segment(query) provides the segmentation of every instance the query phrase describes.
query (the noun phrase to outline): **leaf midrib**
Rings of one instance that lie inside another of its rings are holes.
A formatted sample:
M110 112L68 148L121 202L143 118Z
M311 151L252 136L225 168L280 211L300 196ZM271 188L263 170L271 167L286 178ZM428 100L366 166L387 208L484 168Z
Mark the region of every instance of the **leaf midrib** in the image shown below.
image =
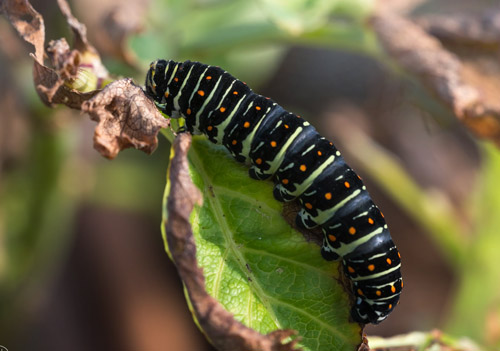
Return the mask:
M243 263L245 260L243 256L236 248L232 239L231 241L231 230L228 228L226 219L222 214L222 207L216 197L209 196L205 196L205 199L208 199L215 211L215 215L222 231L228 250L231 250L235 257L240 258L235 261L243 273L245 269ZM282 326L275 315L273 310L266 300L261 298L265 295L259 284L255 283L255 284L250 285L250 289L260 298L261 302L265 307L271 318L274 322L277 328L282 328ZM189 153L191 161L198 171L203 180L203 184L210 184L210 180L204 167L202 162L200 160L199 155L195 148L192 148L190 153ZM220 281L220 275L222 274L224 263L217 273L216 281ZM207 192L204 188L203 192L206 194Z
M204 193L204 198L208 200L213 208L216 219L219 224L227 246L223 256L227 257L230 250L237 259L235 260L241 271L244 272L246 268L243 263L245 259L242 253L237 249L233 239L232 232L227 225L226 217L223 214L222 206L217 198L209 195L205 184L211 184L209 175L200 159L197 149L192 147L189 157L202 179L205 186ZM264 306L267 312L278 328L284 328L279 322L269 301L273 301L277 304L286 305L309 318L339 337L344 345L348 341L346 336L329 324L290 304L279 300L265 293L258 281L254 279L253 284L249 285L250 288ZM300 262L284 258L261 250L262 255L274 256L286 261L317 271L323 274L329 274L313 266L305 265ZM216 275L217 289L217 296L219 290L223 269L225 266L225 261L221 258L221 263ZM214 191L224 189L226 193L235 194L232 190L219 185L212 185ZM250 202L256 203L250 196L240 193L236 193L238 197L246 199ZM270 211L276 212L277 216L282 214L266 205ZM244 250L257 252L258 250L245 247ZM249 294L249 298L252 298L252 294ZM249 309L249 317L251 312ZM251 321L251 317L247 320Z

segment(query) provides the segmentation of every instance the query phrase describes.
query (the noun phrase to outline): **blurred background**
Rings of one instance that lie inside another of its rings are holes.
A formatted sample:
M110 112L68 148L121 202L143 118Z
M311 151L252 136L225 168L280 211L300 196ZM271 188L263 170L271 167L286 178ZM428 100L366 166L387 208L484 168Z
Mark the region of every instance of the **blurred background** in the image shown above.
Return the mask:
M133 77L140 85L151 60L158 58L187 59L221 66L262 94L270 97L289 110L305 117L340 148L348 162L363 177L374 199L384 213L404 261L405 290L398 308L383 324L366 328L369 335L389 336L419 330L441 329L456 336L467 336L486 346L500 345L500 275L495 263L500 247L499 223L500 191L495 184L500 176L499 150L471 135L452 113L429 96L424 89L380 59L375 38L366 21L375 4L370 0L298 2L286 3L270 0L137 0L126 2L115 0L71 1L74 15L87 26L88 37L102 56L106 67L117 76ZM128 149L112 161L104 160L92 147L94 123L85 115L62 106L52 109L43 105L34 91L31 74L32 59L26 54L31 51L2 16L0 20L0 292L0 344L11 350L212 350L191 319L176 271L165 253L160 231L161 205L169 154L169 142L160 136L160 145L152 156ZM426 1L393 1L395 9L416 19L432 14L456 15L481 13L494 7L495 1L440 0ZM46 40L72 37L54 1L31 1L45 19ZM498 48L466 47L460 50L479 67L498 73Z

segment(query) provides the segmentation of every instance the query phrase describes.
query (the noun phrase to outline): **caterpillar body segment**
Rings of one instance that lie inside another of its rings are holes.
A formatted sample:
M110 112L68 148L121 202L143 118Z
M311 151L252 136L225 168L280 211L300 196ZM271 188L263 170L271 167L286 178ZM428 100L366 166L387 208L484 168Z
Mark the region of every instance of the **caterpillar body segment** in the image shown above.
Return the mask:
M270 99L254 93L248 86L220 68L196 62L177 62L169 60L158 60L152 63L146 77L146 93L154 99L158 107L167 115L184 117L187 131L197 134L205 134L211 142L224 145L236 160L250 164L249 176L259 180L272 179L275 183L273 194L278 201L298 200L301 208L296 218L297 225L303 228L321 227L324 237L321 253L326 260L341 260L345 273L351 279L355 301L350 313L355 321L361 323L378 323L385 319L398 303L403 284L400 270L401 264L400 255L393 242L382 214L370 197L361 179L346 163L334 144L323 137L305 120L287 111Z

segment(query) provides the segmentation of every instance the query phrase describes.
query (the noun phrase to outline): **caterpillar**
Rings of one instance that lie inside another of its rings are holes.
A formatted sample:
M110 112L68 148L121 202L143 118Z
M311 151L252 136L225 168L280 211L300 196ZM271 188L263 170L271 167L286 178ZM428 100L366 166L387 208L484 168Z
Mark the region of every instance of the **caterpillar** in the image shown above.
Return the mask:
M155 102L162 112L173 118L184 117L186 131L197 134L205 134L211 142L224 145L236 160L250 164L249 174L251 178L262 180L272 178L275 183L273 194L276 199L283 202L298 199L301 208L296 217L296 226L307 229L319 226L324 235L321 253L326 260L342 260L343 270L350 279L355 300L351 310L351 315L354 321L365 324L370 323L377 324L384 320L397 304L403 287L401 272L401 257L391 237L382 213L373 202L360 178L346 163L334 144L319 134L312 125L300 117L285 110L269 98L256 94L243 82L239 81L221 68L191 61L177 62L170 60L159 60L152 62L146 76L145 91Z

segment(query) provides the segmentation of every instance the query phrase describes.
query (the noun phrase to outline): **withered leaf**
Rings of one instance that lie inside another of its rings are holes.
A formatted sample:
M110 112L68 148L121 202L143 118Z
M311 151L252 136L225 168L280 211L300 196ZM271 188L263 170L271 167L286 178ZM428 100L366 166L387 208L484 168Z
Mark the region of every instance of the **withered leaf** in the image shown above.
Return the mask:
M47 51L55 69L39 64L38 61L34 61L33 72L33 77L36 90L39 96L44 103L49 106L56 104L63 104L71 108L80 109L82 102L95 95L98 91L83 93L65 86L65 83L77 77L80 55L76 50L71 50L65 39L62 39L50 42Z
M45 31L44 22L42 17L31 5L27 0L2 0L0 6L0 12L5 13L8 19L23 39L31 44L35 47L35 51L34 58L41 64L43 64Z
M130 146L151 154L157 146L157 134L160 128L168 127L169 123L160 113L153 102L145 95L141 88L134 84L131 79L121 79L110 84L89 100L82 103L82 111L89 113L92 120L98 121L94 136L94 146L104 157L112 159L122 150Z
M55 71L45 66L41 65L35 60L33 70L33 74L37 92L42 101L49 106L60 103L74 109L81 109L81 104L85 101L96 95L100 90L95 90L90 92L84 93L67 88L63 85L64 81L59 77Z
M59 5L75 35L76 49L71 49L64 38L50 42L45 53L44 48L44 39L45 31L43 18L31 5L28 1L5 0L1 4L1 11L6 14L11 23L25 40L35 46L33 73L35 88L42 101L49 106L56 104L64 104L72 108L79 109L82 102L95 95L91 90L98 89L103 80L108 77L108 73L103 65L97 52L87 41L85 26L79 22L71 13L69 6L65 0L58 0ZM51 62L49 66L44 66L44 57L46 53ZM79 92L75 87L84 92Z
M187 153L191 144L191 138L190 134L182 133L174 140L174 156L171 161L169 174L170 186L170 191L167 204L168 220L164 225L170 252L186 288L194 314L203 331L217 349L223 351L248 351L252 350L267 351L287 351L296 350L297 339L287 342L283 341L296 333L291 330L280 330L264 335L240 323L213 298L206 292L204 276L196 261L196 250L189 218L195 204L200 202L202 197L199 191L191 181L188 169Z
M372 17L373 27L383 47L390 56L399 66L412 75L428 90L442 102L470 129L480 137L493 140L496 144L500 146L500 109L489 103L481 93L481 89L465 79L463 65L457 56L445 49L439 41L427 33L420 27L411 21L387 10L380 11Z
M84 58L83 60L87 66L91 66L93 71L97 77L102 78L107 77L108 73L101 61L97 50L88 42L86 26L80 22L74 17L66 0L58 0L58 5L73 33L74 37L74 47Z
M76 49L83 52L83 51L96 50L88 43L86 31L86 26L77 20L73 15L70 8L68 3L64 0L57 0L60 9L65 18L73 33L75 42L74 45Z

